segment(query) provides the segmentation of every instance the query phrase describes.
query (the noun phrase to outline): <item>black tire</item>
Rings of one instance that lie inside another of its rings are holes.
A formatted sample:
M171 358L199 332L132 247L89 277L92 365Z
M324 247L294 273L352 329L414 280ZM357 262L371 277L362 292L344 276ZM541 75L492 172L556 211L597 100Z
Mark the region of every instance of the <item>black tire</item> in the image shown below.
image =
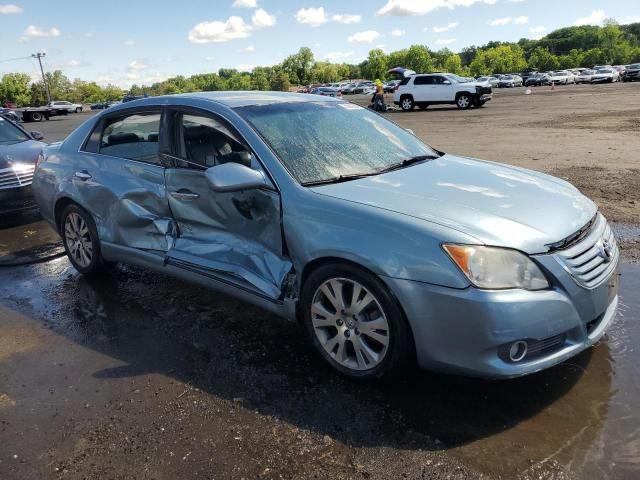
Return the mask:
M31 121L37 122L41 122L43 120L44 116L41 112L31 112L30 115Z
M299 312L301 321L307 334L316 350L334 369L351 378L363 380L388 379L402 374L415 358L415 348L411 331L403 312L397 302L380 279L366 270L354 265L345 263L323 265L310 274L303 285ZM370 369L360 370L349 368L339 363L327 352L318 339L313 326L311 314L314 297L319 287L329 280L338 278L351 280L357 282L367 289L375 298L381 308L389 326L389 343L384 357L377 365Z
M456 98L456 106L460 109L466 109L470 108L473 104L474 103L472 98L470 94L466 93L460 93Z
M401 97L400 102L401 109L406 112L409 111L413 110L415 106L415 103L412 96L408 95L406 95Z
M95 223L92 217L86 210L75 204L71 204L66 207L61 216L59 228L59 231L62 238L65 250L70 261L76 270L82 274L88 276L94 275L106 269L110 264L104 261L101 254L100 245ZM67 219L73 214L78 215L85 223L88 229L87 236L89 238L92 250L90 262L86 265L82 265L76 260L71 252L70 247L71 240L68 238L66 229Z
M78 107L75 109L75 113L81 113L82 111L82 107Z

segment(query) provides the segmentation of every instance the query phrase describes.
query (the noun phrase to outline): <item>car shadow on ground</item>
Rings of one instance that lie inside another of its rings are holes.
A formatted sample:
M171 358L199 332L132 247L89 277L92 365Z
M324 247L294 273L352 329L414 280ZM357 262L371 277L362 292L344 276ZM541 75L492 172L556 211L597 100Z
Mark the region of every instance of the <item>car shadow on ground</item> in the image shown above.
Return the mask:
M417 371L408 372L404 378L384 383L363 383L351 381L336 374L310 349L301 328L248 305L177 280L133 268L119 266L99 278L89 279L73 274L43 290L56 312L50 326L58 333L78 343L123 361L124 366L94 372L94 377L106 379L133 377L157 372L224 399L241 399L244 407L355 446L435 450L454 448L510 429L541 412L572 390L591 361L592 349L559 366L538 374L510 381L491 381ZM582 407L568 407L567 418L575 415L577 419L559 427L558 443L566 441L568 428L579 431L582 425L600 422L587 403ZM592 382L579 393L606 405L610 394L610 374L601 372L606 384ZM599 351L600 369L610 370L606 352ZM549 444L548 454L558 448L558 444Z

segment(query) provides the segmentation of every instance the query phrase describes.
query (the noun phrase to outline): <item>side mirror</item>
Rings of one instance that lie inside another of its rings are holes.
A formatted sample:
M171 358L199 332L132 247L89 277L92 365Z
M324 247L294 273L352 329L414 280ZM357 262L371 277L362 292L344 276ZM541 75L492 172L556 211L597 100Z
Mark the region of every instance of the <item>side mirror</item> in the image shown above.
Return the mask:
M235 162L231 162L214 166L207 169L205 173L208 185L215 192L221 193L264 188L273 189L270 183L261 172Z
M446 85L451 85L451 82L447 80L446 80L442 83Z
M44 139L44 134L43 134L40 132L36 131L32 131L31 133L30 131L30 136L35 140L39 141L43 139Z

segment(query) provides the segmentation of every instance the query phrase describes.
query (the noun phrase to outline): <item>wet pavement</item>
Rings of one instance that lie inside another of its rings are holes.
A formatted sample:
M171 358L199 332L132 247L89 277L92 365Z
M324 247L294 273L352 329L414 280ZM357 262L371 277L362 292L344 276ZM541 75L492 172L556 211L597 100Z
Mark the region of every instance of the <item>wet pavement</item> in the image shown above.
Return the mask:
M44 261L64 254L64 248L59 236L47 222L42 219L37 211L33 211L22 214L0 216L0 266L26 264L38 261Z
M497 382L411 371L404 380L382 385L353 383L336 375L312 353L298 327L245 304L164 276L120 265L101 278L90 281L78 275L63 257L43 263L0 269L0 478L282 478L426 478L638 478L640 474L640 379L639 373L640 307L640 266L623 264L620 314L603 342L569 362L544 372L512 381Z

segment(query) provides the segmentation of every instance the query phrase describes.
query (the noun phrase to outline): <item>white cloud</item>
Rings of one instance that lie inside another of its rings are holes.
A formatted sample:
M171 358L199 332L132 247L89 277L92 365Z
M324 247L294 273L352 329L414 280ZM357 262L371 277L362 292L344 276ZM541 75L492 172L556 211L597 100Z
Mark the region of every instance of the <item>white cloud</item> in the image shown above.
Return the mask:
M316 27L326 22L327 22L327 15L323 7L316 8L310 7L312 8L303 8L299 10L295 15L296 21L301 24L305 24L314 27Z
M529 20L527 16L518 16L520 17L516 17L513 22L514 24L519 25L528 23Z
M542 26L535 26L537 27L532 27L528 30L533 33L541 33L545 31L546 29L546 27Z
M573 24L577 26L582 25L597 25L602 23L607 17L605 13L602 9L598 9L592 11L590 15L586 17L578 18Z
M377 31L371 30L360 32L348 37L348 41L351 43L372 43L381 35Z
M136 44L135 40L131 39L124 41L124 45L128 46L132 46Z
M397 29L391 32L391 35L394 37L401 37L405 35L407 31L403 30Z
M140 60L134 60L128 64L128 68L132 70L144 70L150 68L150 66L142 61Z
M337 23L350 24L359 23L362 19L361 15L347 14L337 14L332 16L332 20Z
M89 66L89 64L84 62L77 59L71 59L65 61L61 63L57 63L51 64L51 67L56 69L61 68L65 68L84 67Z
M18 6L14 4L0 4L0 15L11 14L17 14L22 12L22 9Z
M253 71L255 67L254 65L240 64L241 65L236 65L234 68L240 72L251 72Z
M250 45L246 47L241 51L246 52L253 52L255 51L255 47L252 45Z
M330 52L325 56L326 60L328 60L334 62L344 61L345 60L353 57L356 54L352 51L349 51L345 52L335 51L337 52Z
M45 28L38 26L33 25L29 25L24 31L22 35L18 40L21 42L26 42L34 38L59 37L61 34L60 30L55 27Z
M455 38L449 38L447 39L440 39L436 41L436 44L441 45L448 45L456 42L458 40Z
M232 3L232 8L257 8L257 1L255 0L235 0L233 4Z
M232 16L225 22L220 21L202 22L193 27L188 36L189 41L193 43L215 43L226 42L230 40L249 37L250 33L250 26L246 24L242 18L237 16Z
M452 10L458 6L463 6L468 7L476 3L481 3L491 5L495 4L497 0L388 0L385 6L378 11L377 15L407 16L424 15L434 10L441 8L447 8Z
M503 17L505 18L500 18L490 21L489 24L491 26L501 26L506 25L512 23L513 19L512 17Z
M254 12L254 14L252 18L252 22L253 26L257 28L270 27L276 25L276 17L267 13L264 9L260 8Z
M445 32L449 30L458 26L460 22L451 22L446 25L447 26L439 27L436 26L432 28L435 33L440 33Z

